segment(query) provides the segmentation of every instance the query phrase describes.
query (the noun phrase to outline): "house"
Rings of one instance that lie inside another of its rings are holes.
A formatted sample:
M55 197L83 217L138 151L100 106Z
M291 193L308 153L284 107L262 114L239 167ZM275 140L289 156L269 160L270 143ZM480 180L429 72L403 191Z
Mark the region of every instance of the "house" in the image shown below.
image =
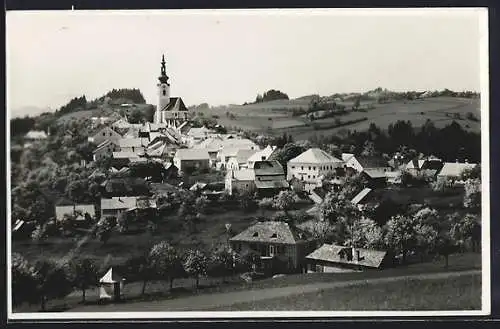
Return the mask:
M351 201L352 204L358 207L359 210L363 210L366 205L368 198L368 196L372 193L372 189L370 188L365 188L357 194Z
M74 204L72 205L57 205L55 208L55 213L56 221L60 221L64 220L65 215L72 215L70 216L77 215L75 220L85 220L85 215L87 214L91 216L92 218L96 218L96 212L95 205L91 204Z
M327 175L336 172L336 169L342 167L344 162L337 158L318 148L312 148L287 162L287 180L290 180L294 177L306 183L306 190L310 191L316 187L321 186L323 178Z
M327 244L323 244L322 246L306 256L306 259L308 272L321 272L330 273L347 272L360 271L368 269L381 269L391 264L387 251L382 251L370 249L357 248Z
M96 148L93 152L93 161L97 161L104 158L109 158L113 157L113 152L118 152L120 149L119 145L118 145L114 142L110 140L106 140L97 146Z
M273 196L280 191L289 188L289 183L287 182L283 167L281 165L277 160L267 160L265 161L256 161L253 167L255 178L255 185L258 193L262 196Z
M247 163L247 167L249 168L253 168L255 162L258 161L264 161L269 159L271 155L275 152L277 148L274 146L268 145L267 147L255 153L248 158Z
M388 171L384 173L386 178L387 184L394 185L398 185L402 184L402 172L400 171Z
M25 136L25 139L28 140L34 141L37 140L44 140L48 138L48 135L43 131L30 130Z
M379 168L378 169L374 169L370 168L365 170L361 172L361 174L367 181L367 185L370 187L374 188L379 187L383 187L385 186L387 182L386 173L389 172Z
M439 173L437 175L437 179L440 180L447 179L453 181L459 181L460 177L464 170L469 170L474 168L478 165L473 163L446 162L443 166Z
M186 133L184 138L184 142L189 146L191 146L209 138L210 137L216 134L216 132L215 131L204 126L199 128L195 127L191 127Z
M147 138L122 138L118 140L118 144L120 148L121 152L126 152L139 154L140 152L144 153L146 149L149 144L149 139Z
M109 140L115 143L118 143L118 141L123 138L120 134L110 127L106 126L100 129L99 129L93 133L88 137L88 141L97 145L99 145L104 142L104 141Z
M207 151L202 149L178 149L173 159L173 162L180 172L188 172L194 170L202 170L210 168L209 161L210 159Z
M240 168L247 167L248 163L248 159L257 152L256 150L240 149L231 149L227 154L229 159L227 160L226 167L229 170L239 170Z
M244 168L239 170L230 170L226 173L225 182L225 189L231 196L234 192L241 193L251 193L256 190L255 181L255 174L254 169Z
M305 256L316 247L316 242L310 235L294 226L285 222L275 221L265 221L256 223L230 239L231 248L240 254L253 253L259 257L256 261L255 265L257 270L261 270L265 272L288 271L302 271L305 264Z
M218 169L225 169L230 158L232 156L239 150L251 150L258 151L259 147L252 141L248 139L234 138L228 138L221 141L219 150L217 154L216 167Z
M99 298L102 300L107 300L118 301L122 299L123 294L123 290L125 278L118 274L116 270L111 267L104 276L100 278L99 283Z
M409 174L415 177L418 176L423 176L432 178L436 176L443 167L444 164L442 160L434 157L429 157L422 159L414 159L410 161L406 164L405 169Z
M360 173L366 170L379 171L385 172L392 170L388 163L384 158L376 156L354 156L350 157L345 162L345 168L351 168L357 172Z
M93 126L103 125L106 124L111 121L111 118L109 117L92 117L91 120Z
M342 153L341 157L343 162L347 163L353 156L354 158L354 154L350 153Z
M147 202L146 208L156 208L156 205L154 201L145 196L129 196L127 197L114 197L109 199L105 198L101 199L101 219L108 217L117 217L120 213L125 212L132 211L138 208L144 208L144 205L142 205L142 200Z

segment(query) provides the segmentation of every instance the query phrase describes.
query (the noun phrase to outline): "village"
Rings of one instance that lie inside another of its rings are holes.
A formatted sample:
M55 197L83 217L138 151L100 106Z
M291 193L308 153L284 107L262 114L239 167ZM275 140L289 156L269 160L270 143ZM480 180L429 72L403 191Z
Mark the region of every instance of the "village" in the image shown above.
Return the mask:
M115 301L127 299L124 286L134 281L144 281L143 294L147 281L193 277L197 287L200 278L208 276L237 276L243 282L292 274L349 273L389 269L432 260L436 256L445 258L448 266L448 256L457 253L480 252L480 165L465 158L450 162L431 154L411 154L403 151L383 156L372 152L350 153L307 144L298 146L289 140L273 143L238 130L230 131L222 125L194 124L194 114L186 107L182 97L171 97L165 57L163 57L157 86L158 100L152 122L130 123L126 114L119 117L92 117L87 142L93 145L90 159L79 159L74 168L93 168L89 177L97 181L95 203L64 199L52 204L54 217L33 225L26 217L12 217L12 237L25 245L46 239L54 229L65 239L74 241L75 247L61 259L72 261L90 238L97 238L104 245L112 243L114 234L125 234L133 247L134 233L147 228L155 238L148 255L134 268L118 264L101 267L89 258L75 265L82 281L75 285L83 291L99 285L99 300ZM253 215L253 220L232 224L230 219L218 224L225 227L214 240L214 253L210 254L207 246L179 252L168 239L161 239L162 225L169 225L154 218L178 216L187 235L199 232L197 225L209 225L210 212L221 211L227 205ZM25 135L24 149L33 149L52 138L52 132L32 130ZM47 299L62 297L47 290L42 293L42 310ZM31 301L18 290L20 304ZM403 209L394 199L405 198ZM132 105L124 103L119 106L126 109Z

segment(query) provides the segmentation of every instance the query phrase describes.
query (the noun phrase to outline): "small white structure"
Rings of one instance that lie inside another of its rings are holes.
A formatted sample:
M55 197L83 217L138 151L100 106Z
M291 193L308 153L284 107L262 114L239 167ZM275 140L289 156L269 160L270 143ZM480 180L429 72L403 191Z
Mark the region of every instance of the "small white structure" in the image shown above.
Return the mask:
M116 301L121 299L123 294L123 288L125 279L114 271L111 267L107 272L99 281L99 298L102 300L109 300Z
M29 140L42 140L47 139L48 135L44 132L46 131L42 131L30 130L25 136L26 139Z

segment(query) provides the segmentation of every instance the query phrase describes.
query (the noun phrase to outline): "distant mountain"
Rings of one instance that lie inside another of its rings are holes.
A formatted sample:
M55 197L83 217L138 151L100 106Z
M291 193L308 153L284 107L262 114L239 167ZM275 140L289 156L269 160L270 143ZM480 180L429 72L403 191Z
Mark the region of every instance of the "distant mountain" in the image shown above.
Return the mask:
M32 117L37 116L45 112L55 112L53 111L55 110L48 107L26 106L22 106L24 107L13 108L11 109L9 114L10 118L12 118L28 116Z

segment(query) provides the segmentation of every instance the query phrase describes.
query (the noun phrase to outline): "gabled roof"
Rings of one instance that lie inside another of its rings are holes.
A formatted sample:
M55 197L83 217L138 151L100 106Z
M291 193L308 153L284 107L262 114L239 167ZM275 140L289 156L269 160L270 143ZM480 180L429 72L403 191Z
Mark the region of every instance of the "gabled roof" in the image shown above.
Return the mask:
M115 144L116 146L116 144L109 140L105 140L105 141L98 145L94 151L93 149L93 153L95 153L101 150L111 144Z
M214 131L204 126L198 128L194 127L190 128L188 132L187 133L188 136L192 136L196 137L199 136L203 136L209 133L213 133Z
M90 215L95 216L96 212L95 210L95 206L92 204L77 204L73 205L60 205L56 206L55 210L56 218L57 220L61 220L63 219L65 214L73 214L74 211L78 212L79 211L83 213L83 214L87 213Z
M473 169L478 164L470 163L458 163L446 162L439 173L438 176L456 177L459 177L464 170L467 169Z
M277 243L286 244L295 244L301 241L306 241L309 237L305 232L284 222L276 221L268 221L264 222L259 222L251 226L242 232L230 239L230 241L259 242Z
M346 162L354 156L354 154L350 153L342 153L342 159L345 163Z
M106 273L99 281L101 283L115 283L120 282L125 279L117 273L117 272L112 269L114 268L110 268Z
M236 150L236 152L234 156L235 157L238 164L242 164L247 162L249 158L250 157L257 152L256 150L238 149L240 150Z
M142 200L149 200L149 197L141 196L131 196L129 197L115 197L108 199L104 199L106 198L101 199L101 209L108 209L106 210L115 209L131 209L137 207L138 203ZM151 207L155 207L155 203L150 201Z
M388 162L384 159L382 157L372 156L356 156L356 160L360 163L363 168L384 168L389 167Z
M175 155L175 158L179 158L181 160L209 160L209 155L207 150L201 149L178 149Z
M363 172L369 177L373 179L386 177L385 171L381 169L377 168L372 168L370 169L365 169Z
M352 204L357 205L361 202L362 202L365 197L373 190L369 188L365 188L354 197L351 201Z
M243 168L239 170L229 170L226 175L230 175L232 179L240 181L254 181L255 179L255 174L254 170L246 168Z
M369 249L355 248L353 251L353 248L328 244L323 244L322 246L307 256L306 259L323 261L335 263L358 265L373 268L379 268L388 252ZM354 251L359 251L360 260L356 260L356 255L352 255L352 259L349 261L347 257L341 258L342 253L349 253Z
M315 163L319 164L332 163L339 163L344 162L337 158L318 148L312 148L302 153L298 156L290 160L289 163Z
M136 153L132 152L113 152L113 158L116 159L124 159L137 158L139 157Z
M256 161L253 168L255 172L255 175L259 176L264 175L284 175L284 170L280 163L276 160L267 160L265 161Z
M188 111L188 110L183 101L180 97L170 97L170 102L161 110L164 111Z
M148 145L149 143L149 139L145 138L123 138L118 141L119 145L121 148L132 147L144 147Z
M267 147L255 153L249 157L247 161L249 162L253 162L265 160L268 160L271 155L276 150L276 146L274 146L268 145Z

